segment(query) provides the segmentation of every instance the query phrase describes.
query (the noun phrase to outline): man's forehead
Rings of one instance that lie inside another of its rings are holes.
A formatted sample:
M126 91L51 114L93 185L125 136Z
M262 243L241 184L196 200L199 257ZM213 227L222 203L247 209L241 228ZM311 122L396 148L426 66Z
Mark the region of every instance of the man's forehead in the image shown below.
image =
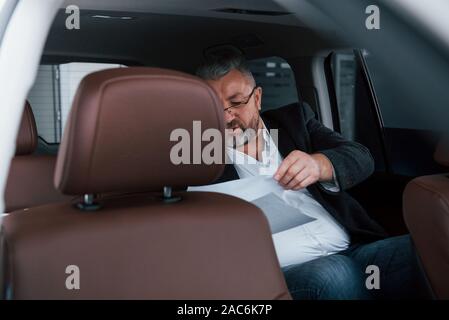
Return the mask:
M215 90L218 91L221 96L226 99L231 99L240 96L246 95L249 87L250 87L250 82L247 77L237 70L232 70L227 74L220 79L214 80L209 81Z
M226 99L232 99L237 97L246 95L246 92L249 85L247 83L241 82L234 82L229 84L226 88L224 88L223 94Z

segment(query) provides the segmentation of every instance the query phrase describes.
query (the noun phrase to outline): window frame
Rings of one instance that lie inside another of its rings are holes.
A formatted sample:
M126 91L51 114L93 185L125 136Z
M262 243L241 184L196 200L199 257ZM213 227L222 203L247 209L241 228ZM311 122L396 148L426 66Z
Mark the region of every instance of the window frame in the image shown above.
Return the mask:
M391 168L389 159L387 155L387 150L385 138L384 123L379 105L379 103L374 86L372 79L371 79L367 65L361 49L354 49L354 53L357 65L361 68L361 71L363 75L363 79L365 87L369 90L370 96L369 100L371 109L375 117L374 121L377 128L380 145L382 152L385 169L387 173L391 173Z
M372 81L361 49L354 48L353 50L356 66L360 71L362 75L362 85L367 89L369 106L374 116L373 120L376 128L376 134L378 139L381 152L381 159L378 159L383 162L384 171L387 173L391 173L391 168L387 153L384 129L384 124L374 86ZM341 126L339 108L333 76L333 72L331 66L332 59L337 50L332 50L324 61L324 68L326 80L327 83L334 131L341 133Z
M333 126L333 130L341 134L341 127L340 116L338 110L338 104L335 84L333 78L333 74L331 66L332 59L335 52L333 51L324 59L324 70L326 83L328 91L332 120Z

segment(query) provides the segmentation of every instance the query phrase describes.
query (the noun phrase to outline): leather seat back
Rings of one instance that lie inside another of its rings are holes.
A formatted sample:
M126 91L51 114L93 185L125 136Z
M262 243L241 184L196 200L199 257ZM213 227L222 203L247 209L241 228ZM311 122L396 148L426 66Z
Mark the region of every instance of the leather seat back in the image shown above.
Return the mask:
M43 206L4 217L2 237L6 248L5 258L7 271L5 275L6 290L12 299L286 299L290 298L275 252L268 223L262 212L252 204L230 196L215 193L178 191L161 197L161 191L170 187L183 191L188 185L203 185L213 182L222 172L224 165L200 163L189 165L174 165L170 159L170 150L177 142L169 138L174 129L183 129L192 136L192 120L201 121L202 130L217 128L223 133L224 127L222 106L210 87L195 77L178 72L149 68L125 68L96 72L86 77L81 83L74 101L59 152L55 177L56 184L63 193L84 196L85 202L72 205L63 203ZM76 286L75 271L79 271L79 289L68 289ZM110 194L91 202L93 195L105 194Z
M407 186L404 192L403 199L404 218L413 239L422 263L425 272L436 297L440 299L449 299L449 189L449 173L445 174L424 176L413 179ZM449 166L449 145L443 141L439 145L435 155L435 160L442 165Z
M34 155L38 141L35 119L31 107L27 101L25 107L16 143L16 151L15 156L11 162L10 169L5 191L5 211L8 212L61 201L68 201L71 197L65 196L55 188L53 181L54 173L56 162L56 156L50 155Z

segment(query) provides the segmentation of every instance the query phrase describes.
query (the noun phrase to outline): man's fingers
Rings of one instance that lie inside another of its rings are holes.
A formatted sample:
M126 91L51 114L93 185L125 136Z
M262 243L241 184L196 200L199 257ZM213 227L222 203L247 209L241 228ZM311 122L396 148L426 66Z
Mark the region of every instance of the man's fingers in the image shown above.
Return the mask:
M312 184L316 182L316 178L312 177L313 176L309 176L301 182L294 186L293 189L294 190L299 190L307 187Z
M290 153L282 162L277 171L275 172L274 177L275 180L280 181L284 176L292 165L302 158L302 156L303 152L299 151L300 150L295 150ZM291 171L289 174L291 175ZM291 180L291 176L289 180ZM296 175L295 173L293 176Z
M296 160L292 155L292 153L288 155L282 162L274 175L274 179L278 181L280 181L284 176L289 168Z
M284 188L288 190L290 189L294 189L294 187L298 186L302 181L309 177L309 172L305 168L302 170L292 179L290 181Z
M291 165L287 170L284 175L279 181L280 184L285 186L289 184L298 174L300 172L305 168L304 163L301 162L301 161L297 161Z
M313 183L319 180L320 176L318 164L315 161L311 156L299 150L294 150L283 161L274 175L274 179L278 181L285 189L290 190L288 189L298 190L304 188Z

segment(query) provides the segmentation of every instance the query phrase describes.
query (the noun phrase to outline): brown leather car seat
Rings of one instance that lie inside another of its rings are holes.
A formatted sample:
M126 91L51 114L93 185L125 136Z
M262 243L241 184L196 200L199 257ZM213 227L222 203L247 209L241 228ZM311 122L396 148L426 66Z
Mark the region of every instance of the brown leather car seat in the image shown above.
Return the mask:
M50 203L69 200L70 198L57 191L54 185L53 180L56 161L56 156L50 155L35 155L38 139L35 119L30 104L26 102L16 143L16 148L15 157L12 159L8 178L5 191L5 212L11 212L17 210Z
M4 290L11 299L286 299L290 298L275 252L268 223L262 212L252 204L233 197L217 193L176 191L183 190L190 185L202 185L212 182L222 173L223 165L202 163L174 165L170 159L170 149L179 142L169 140L172 130L178 128L186 130L193 137L192 120L201 121L201 129L218 128L223 134L224 128L222 106L210 87L195 77L178 72L151 68L124 68L100 71L87 76L81 83L74 101L58 156L55 178L56 185L65 194L82 196L83 202L70 204L64 203L46 205L8 216L3 219L2 240L4 244ZM68 290L66 283L72 281L70 277L77 267L79 271L79 289ZM99 200L94 195L116 193L121 195L103 197Z
M423 267L431 287L435 296L440 299L449 299L449 173L445 174L424 176L413 179L407 186L403 196L404 218L418 252ZM437 162L445 166L449 166L449 148L447 142L442 141L438 147L434 157Z

